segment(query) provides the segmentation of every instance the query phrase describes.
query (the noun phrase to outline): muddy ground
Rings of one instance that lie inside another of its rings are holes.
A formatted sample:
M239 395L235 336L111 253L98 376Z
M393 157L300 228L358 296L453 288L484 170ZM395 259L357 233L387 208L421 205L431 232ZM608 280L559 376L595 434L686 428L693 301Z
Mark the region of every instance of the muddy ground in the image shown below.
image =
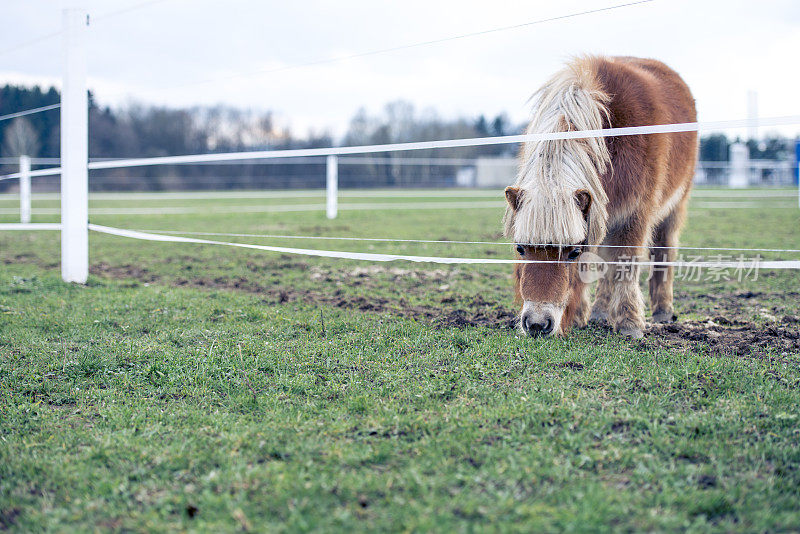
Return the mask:
M117 279L132 279L145 283L156 283L214 289L237 290L261 295L265 303L276 305L291 302L328 305L369 313L388 314L428 322L437 327L454 327L479 326L513 331L515 323L515 310L509 301L488 300L479 295L470 297L443 292L443 296L432 299L434 303L412 304L410 298L367 297L353 293L350 289L374 284L375 274L398 282L413 279L419 289L448 289L447 282L453 279L453 272L440 270L412 270L381 266L373 266L335 273L315 267L308 268L310 279L323 283L334 291L272 287L260 284L246 276L209 278L199 277L164 279L157 274L133 265L112 266L104 262L91 267L92 274ZM710 314L703 320L682 320L669 324L650 324L644 339L638 342L642 348L669 348L687 351L699 351L719 355L783 358L800 354L800 316L780 314L780 308L766 303L776 301L777 295L765 292L737 291L710 295L677 293L676 300L681 307L695 315ZM412 295L414 284L392 293ZM796 292L779 296L796 302L800 296ZM593 326L598 335L608 335L608 329Z

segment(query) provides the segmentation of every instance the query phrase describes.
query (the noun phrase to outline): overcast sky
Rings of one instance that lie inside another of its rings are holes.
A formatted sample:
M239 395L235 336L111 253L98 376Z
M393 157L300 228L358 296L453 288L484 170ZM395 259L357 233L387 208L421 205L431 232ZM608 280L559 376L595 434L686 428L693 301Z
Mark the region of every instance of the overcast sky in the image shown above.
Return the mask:
M16 45L61 30L61 10L66 6L84 6L92 16L89 52L90 85L101 104L119 105L131 101L178 106L219 103L258 110L271 110L298 134L311 129L341 134L359 106L375 113L391 100L407 99L421 109L432 108L444 116L506 113L517 122L528 117L527 97L571 55L585 53L645 56L664 61L684 77L696 97L700 120L738 119L747 116L747 90L757 90L761 116L800 115L800 0L662 0L458 40L331 63L272 72L283 67L511 25L622 3L627 0L569 0L551 1L469 0L445 1L305 0L289 1L126 0L3 0L0 4L0 83L57 83L61 72L60 36L8 52ZM800 133L800 127L788 127L782 133Z

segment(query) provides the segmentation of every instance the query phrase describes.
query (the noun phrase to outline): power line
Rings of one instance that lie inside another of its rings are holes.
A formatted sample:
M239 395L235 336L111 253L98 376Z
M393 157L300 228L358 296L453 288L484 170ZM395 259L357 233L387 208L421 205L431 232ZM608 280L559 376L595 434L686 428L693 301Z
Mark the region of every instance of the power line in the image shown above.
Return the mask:
M23 111L0 116L0 121L3 121L19 117L60 108L62 104L58 103L50 105L31 109Z
M425 41L374 50L333 58L317 60L270 69L263 69L255 71L243 72L224 77L212 78L146 90L145 92L160 90L180 88L188 86L197 85L262 74L269 74L313 66L340 62L352 59L393 52L485 35L504 31L517 29L545 23L637 5L652 2L656 0L638 0L636 1L610 6L541 19L518 24Z
M153 5L167 1L168 0L150 0L138 3L125 8L120 9L100 15L94 18L94 21L100 21L133 11Z
M4 55L26 47L31 46L50 39L56 37L63 32L60 30L55 32L49 33L33 39L24 42L6 49L0 51L0 55Z
M155 4L163 2L168 0L148 0L128 7L109 12L93 17L93 21L100 21L143 8ZM0 55L2 55L16 51L56 37L62 34L64 30L58 30L21 43L0 51Z

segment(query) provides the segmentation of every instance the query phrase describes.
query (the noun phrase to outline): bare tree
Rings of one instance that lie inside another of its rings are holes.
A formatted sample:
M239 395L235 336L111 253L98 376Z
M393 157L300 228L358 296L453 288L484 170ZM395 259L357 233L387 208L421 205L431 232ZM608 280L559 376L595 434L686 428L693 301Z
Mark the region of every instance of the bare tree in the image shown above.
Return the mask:
M36 131L25 117L20 117L15 119L5 132L2 148L4 156L16 156L27 155L33 157L37 155L40 147L38 135Z

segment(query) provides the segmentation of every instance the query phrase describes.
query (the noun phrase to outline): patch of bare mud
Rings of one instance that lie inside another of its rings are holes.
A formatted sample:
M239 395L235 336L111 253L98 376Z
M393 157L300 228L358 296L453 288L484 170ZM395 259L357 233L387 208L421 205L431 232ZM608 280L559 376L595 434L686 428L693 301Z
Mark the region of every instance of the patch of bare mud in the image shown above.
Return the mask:
M795 316L784 316L781 320L761 325L755 323L719 316L705 321L685 321L668 324L656 324L649 327L647 336L640 342L643 347L654 348L666 344L672 347L694 348L705 347L711 354L726 354L738 356L771 352L781 356L800 353L800 319Z
M719 314L705 320L680 320L676 323L649 325L645 339L638 342L642 349L670 348L681 350L701 350L715 355L780 357L800 354L800 317L782 314L777 306L765 307L776 300L776 294L747 291L708 295L675 295L689 312L704 310ZM481 296L468 297L448 295L442 297L437 305L412 304L406 296L391 298L350 294L335 286L328 291L285 288L261 285L245 276L212 278L198 277L163 279L144 268L132 265L113 266L100 262L90 268L93 274L116 279L135 279L141 282L162 282L177 286L244 291L260 295L266 303L275 305L294 302L329 305L344 309L393 315L428 322L438 327L461 327L476 326L507 330L514 328L516 310L510 303L487 300ZM418 283L408 286L427 291L446 288L457 272L439 269L429 270L405 269L392 266L367 266L345 271L326 271L316 267L309 268L309 278L321 282L343 282L350 286L357 286L360 280L366 285L372 284L374 275L388 276L390 280L411 279ZM762 320L758 323L751 320L755 315Z
M428 321L438 326L453 327L480 326L507 329L514 328L515 314L509 307L497 302L488 301L479 296L466 300L467 310L454 307L455 299L443 298L443 307L412 305L404 298L393 300L381 297L366 297L359 295L350 295L339 289L328 292L323 292L263 286L243 276L210 278L198 277L163 280L173 286L244 291L260 295L265 301L274 304L293 302L330 305L341 308L376 313L387 313L408 318ZM421 281L439 283L453 276L452 272L441 270L412 270L371 266L367 268L358 268L344 274L351 278L366 278L379 272L388 274L394 277L412 278ZM89 268L92 274L115 279L134 279L144 283L160 282L161 278L147 269L133 265L113 266L103 262ZM330 276L318 270L312 269L309 276L315 280L325 280Z

